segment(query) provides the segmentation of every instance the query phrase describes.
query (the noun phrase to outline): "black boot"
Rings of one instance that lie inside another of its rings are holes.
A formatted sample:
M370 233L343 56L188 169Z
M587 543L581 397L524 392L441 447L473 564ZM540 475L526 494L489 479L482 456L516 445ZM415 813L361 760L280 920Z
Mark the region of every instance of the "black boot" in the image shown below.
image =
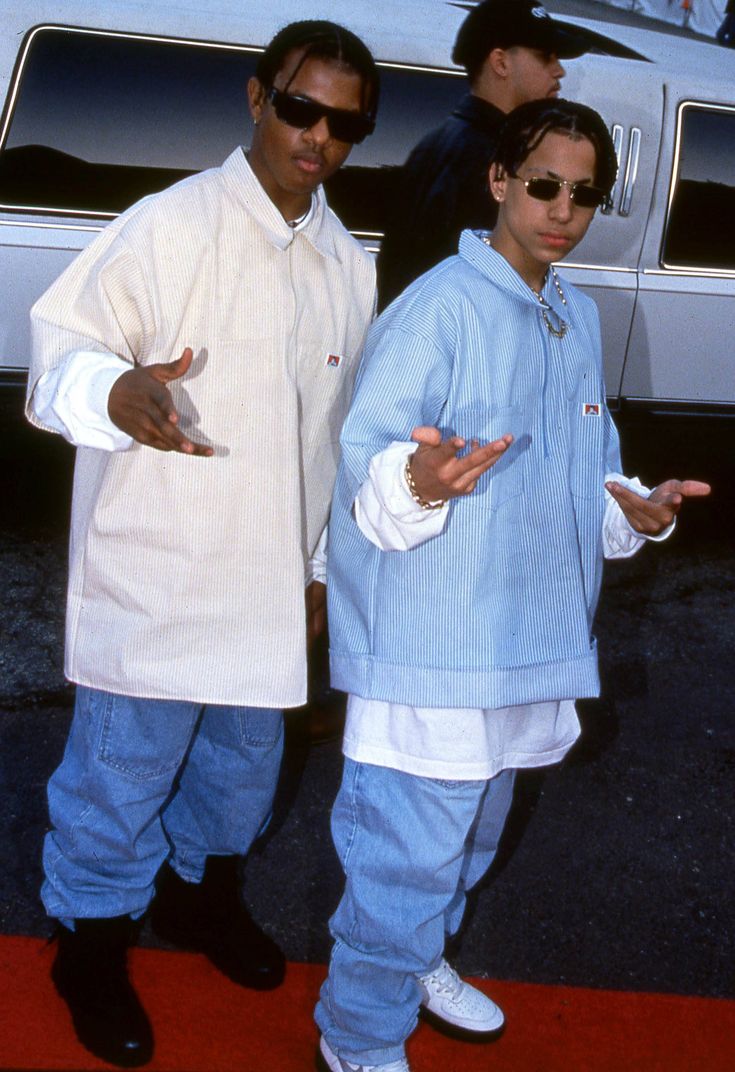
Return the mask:
M285 958L278 946L254 923L240 896L239 856L208 856L202 884L186 883L170 866L164 865L157 882L157 893L151 909L151 925L156 935L181 948L203 952L221 972L237 984L259 990L274 989L284 980Z
M57 951L51 973L57 991L68 1005L76 1033L81 1043L97 1057L121 1067L137 1067L150 1061L153 1053L153 1035L149 1020L129 980L127 970L127 951L132 931L131 919L127 916L105 919L76 919L74 932L60 925L57 936Z

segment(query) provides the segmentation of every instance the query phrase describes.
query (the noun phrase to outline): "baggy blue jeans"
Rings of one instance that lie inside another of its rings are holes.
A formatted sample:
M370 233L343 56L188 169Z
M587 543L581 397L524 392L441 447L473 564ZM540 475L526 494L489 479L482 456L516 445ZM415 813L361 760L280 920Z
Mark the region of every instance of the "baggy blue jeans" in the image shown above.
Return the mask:
M60 919L111 917L124 914L140 917L152 898L156 873L170 855L173 868L187 881L201 881L207 854L245 854L269 818L279 773L283 746L283 719L281 710L225 706L127 697L78 686L73 721L62 762L49 780L48 799L52 828L45 837L43 857L45 877L41 896L48 914Z
M421 993L416 977L434 970L441 961L446 938L458 931L465 908L466 892L485 874L494 858L512 799L514 771L507 769L489 781L441 781L347 759L332 817L332 835L347 880L343 896L329 926L335 940L329 970L316 1010L316 1022L332 1050L347 1061L369 1065L393 1062L404 1056L404 1043L416 1025Z

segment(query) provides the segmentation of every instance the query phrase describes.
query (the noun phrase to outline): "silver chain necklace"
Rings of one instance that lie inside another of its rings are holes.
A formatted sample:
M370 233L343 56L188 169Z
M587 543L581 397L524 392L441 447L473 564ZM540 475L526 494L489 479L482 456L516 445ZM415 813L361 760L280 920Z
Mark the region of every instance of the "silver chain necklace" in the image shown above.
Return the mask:
M548 331L557 338L562 339L566 333L568 327L568 323L559 317L559 326L555 327L552 323L547 314L547 309L551 310L549 305L542 297L540 293L532 289L542 307L542 317ZM550 269L554 285L562 303L565 309L567 305L566 300L557 275L553 266Z
M540 292L535 290L529 286L529 288L540 303L543 321L548 331L557 338L562 339L565 335L569 326L567 322L559 318L559 326L555 327L547 315L547 310L552 311L549 305L542 297ZM553 283L563 305L566 309L567 303L564 294L554 267L550 266ZM483 242L493 249L490 237L484 233L481 237Z

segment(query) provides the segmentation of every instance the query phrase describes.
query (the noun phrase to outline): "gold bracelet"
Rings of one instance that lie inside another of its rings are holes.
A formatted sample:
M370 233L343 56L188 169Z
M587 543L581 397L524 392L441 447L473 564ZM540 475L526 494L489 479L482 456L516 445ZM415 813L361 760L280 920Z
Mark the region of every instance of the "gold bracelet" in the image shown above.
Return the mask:
M430 501L423 498L418 491L413 476L411 466L412 455L410 455L406 462L404 473L409 492L414 501L424 510L430 510L442 508L445 504L447 500L442 500Z

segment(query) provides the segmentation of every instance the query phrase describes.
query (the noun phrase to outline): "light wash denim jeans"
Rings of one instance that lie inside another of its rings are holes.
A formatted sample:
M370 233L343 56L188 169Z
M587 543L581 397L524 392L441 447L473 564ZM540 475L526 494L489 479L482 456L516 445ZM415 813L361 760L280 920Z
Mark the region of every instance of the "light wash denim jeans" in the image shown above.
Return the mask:
M77 917L141 916L151 900L155 875L168 856L177 872L188 881L201 881L207 854L244 854L269 818L280 769L283 744L283 719L281 710L222 706L127 697L78 686L74 716L64 756L49 782L48 797L52 828L45 838L43 858L45 877L41 895L48 914L67 922Z
M329 925L335 941L328 974L316 1010L316 1021L332 1050L347 1061L369 1065L393 1062L404 1056L404 1043L416 1025L421 996L417 978L439 966L447 936L457 933L465 910L466 892L485 874L494 858L512 799L514 770L504 771L489 781L446 781L424 778L347 759L332 817L332 835L346 878L345 892Z

